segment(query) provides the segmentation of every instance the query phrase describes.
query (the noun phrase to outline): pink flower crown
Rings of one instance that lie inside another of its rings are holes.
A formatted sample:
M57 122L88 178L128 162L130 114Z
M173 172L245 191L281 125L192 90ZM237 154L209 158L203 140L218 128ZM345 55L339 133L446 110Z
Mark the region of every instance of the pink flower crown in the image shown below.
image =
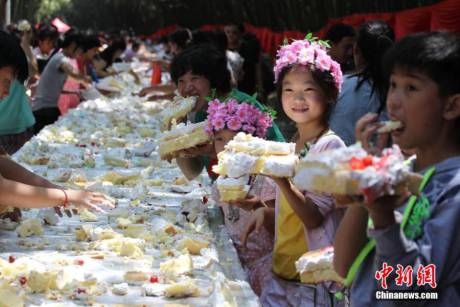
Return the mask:
M295 40L291 43L283 46L278 50L276 63L274 68L275 84L278 80L278 77L284 67L297 64L299 65L306 66L313 70L328 71L332 76L334 78L336 87L340 92L343 80L340 65L327 54L328 42L314 39L310 33L304 40Z
M272 118L269 114L262 111L255 106L248 103L238 103L238 101L234 99L222 102L218 99L214 99L209 102L207 111L208 115L205 130L208 134L212 135L216 132L221 130L227 128L233 131L241 131L263 138L265 137L268 128L272 126Z

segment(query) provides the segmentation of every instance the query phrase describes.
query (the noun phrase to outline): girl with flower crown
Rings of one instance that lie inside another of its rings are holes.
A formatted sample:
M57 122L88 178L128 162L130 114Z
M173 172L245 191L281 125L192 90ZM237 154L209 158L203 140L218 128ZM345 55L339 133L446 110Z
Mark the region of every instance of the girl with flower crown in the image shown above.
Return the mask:
M246 245L242 244L240 238L243 230L251 215L252 211L260 207L274 207L275 191L275 185L268 177L258 176L251 176L248 182L250 190L246 199L236 202L222 203L215 183L213 187L213 197L223 211L226 229L232 239L239 256L241 263L247 274L249 282L255 293L260 294L270 277L271 263L271 253L273 245L273 235L265 229L249 239ZM214 99L209 104L207 111L208 122L205 131L213 137L216 154L223 151L226 144L239 132L244 132L258 137L265 138L268 130L273 123L271 116L248 103L238 103L234 98L223 102L218 99Z
M232 98L238 102L246 102L257 107L260 110L266 109L255 98L231 88L231 81L230 73L227 67L227 60L225 54L210 45L203 44L190 47L184 50L175 57L171 64L171 77L175 84L181 96L186 97L193 96L197 97L197 102L195 108L187 116L189 121L194 122L200 122L205 120L207 116L208 99L213 96L226 100ZM196 147L186 150L185 154L191 158L177 158L176 162L186 177L190 180L194 178L200 174L205 166L212 180L216 178L211 170L211 166L216 159L216 154L213 146L211 144ZM274 122L267 130L267 139L279 141L284 141L283 136Z
M302 191L295 187L288 178L274 178L277 185L275 208L260 207L256 210L248 224L242 238L244 243L251 232L262 228L261 225L274 225L275 240L272 259L272 277L262 293L261 299L263 306L329 306L333 298L331 291L334 285L327 283L312 285L301 284L294 263L306 252L332 245L336 230L343 215L343 210L336 208L335 202L331 195ZM301 155L307 155L345 146L344 142L328 127L328 118L332 107L335 102L342 83L342 75L339 64L331 59L327 53L325 42L315 40L309 35L308 39L294 41L278 50L276 64L274 69L278 95L285 114L298 125L295 139L297 152Z

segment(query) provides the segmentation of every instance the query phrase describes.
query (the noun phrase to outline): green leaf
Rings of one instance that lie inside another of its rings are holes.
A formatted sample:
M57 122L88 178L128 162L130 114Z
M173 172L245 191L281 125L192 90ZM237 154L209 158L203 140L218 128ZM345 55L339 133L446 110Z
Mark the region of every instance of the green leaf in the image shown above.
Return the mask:
M283 45L287 45L289 42L287 37L284 37L283 41Z
M271 116L273 120L276 119L277 111L274 109L270 107L266 106L265 105L262 111L266 112L267 113Z

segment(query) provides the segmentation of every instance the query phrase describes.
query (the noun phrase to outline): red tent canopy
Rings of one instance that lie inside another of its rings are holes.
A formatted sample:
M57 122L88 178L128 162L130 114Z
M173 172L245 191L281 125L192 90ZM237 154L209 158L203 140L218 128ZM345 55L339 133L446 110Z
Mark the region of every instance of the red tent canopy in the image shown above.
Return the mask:
M426 31L445 30L460 33L460 0L445 0L434 5L396 12L370 13L354 14L335 19L331 19L324 27L314 34L318 37L322 37L331 26L337 23L343 23L348 24L354 27L358 27L362 23L370 20L379 19L385 21L395 29L396 40L410 33ZM265 27L257 27L250 24L246 23L245 28L247 32L254 33L260 41L262 49L266 52L274 55L279 46L283 42L284 38L297 39L303 38L306 34L299 31L289 31L277 32ZM166 34L175 30L178 27L174 25L157 31L154 35L158 33ZM211 30L217 28L222 28L223 25L211 25L207 24L200 27L204 30Z

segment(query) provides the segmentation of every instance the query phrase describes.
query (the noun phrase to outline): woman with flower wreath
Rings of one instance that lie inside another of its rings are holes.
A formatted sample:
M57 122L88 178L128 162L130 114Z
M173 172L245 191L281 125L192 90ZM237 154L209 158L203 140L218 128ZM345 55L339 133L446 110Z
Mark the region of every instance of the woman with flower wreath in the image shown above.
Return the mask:
M214 48L212 45L203 44L189 47L177 55L173 60L170 67L171 77L177 86L180 95L184 97L195 96L198 98L196 106L188 115L188 120L194 123L204 121L207 117L207 109L208 101L213 98L219 98L222 102L232 98L238 102L246 102L260 110L268 110L253 97L231 88L231 80L230 73L227 67L227 62L225 54ZM177 163L186 177L191 180L200 174L204 166L213 181L217 177L212 173L211 167L216 158L216 154L213 144L209 144L189 149L185 151L189 158L176 158ZM284 141L284 138L276 125L273 123L267 130L266 138L271 140Z
M250 176L248 182L250 189L246 199L237 202L233 201L228 203L221 202L215 183L212 188L212 197L221 208L223 212L225 225L237 251L241 263L248 276L248 280L255 293L259 295L270 277L271 263L271 253L273 245L273 234L263 228L256 237L252 237L244 246L240 239L243 230L251 215L252 211L260 207L274 207L275 189L273 181L263 176ZM213 138L215 152L218 153L224 150L224 146L239 132L244 132L261 138L265 137L273 122L269 114L260 110L255 106L245 102L239 104L234 98L224 102L214 98L209 104L207 111L207 125L205 130Z

